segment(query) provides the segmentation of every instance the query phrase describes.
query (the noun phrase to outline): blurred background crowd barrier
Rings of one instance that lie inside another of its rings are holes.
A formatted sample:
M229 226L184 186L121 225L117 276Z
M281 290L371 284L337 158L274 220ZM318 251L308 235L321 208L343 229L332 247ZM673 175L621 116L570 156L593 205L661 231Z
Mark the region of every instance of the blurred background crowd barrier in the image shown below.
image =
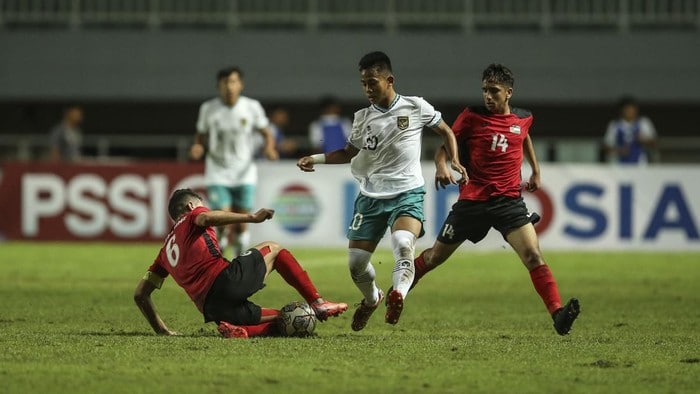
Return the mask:
M244 69L247 95L260 100L268 111L281 106L290 112L290 121L284 132L297 150L287 153L288 159L309 152L308 125L318 114L318 99L329 94L340 99L345 117L366 104L357 80L356 63L360 56L370 50L385 50L393 58L399 93L423 96L443 112L446 122L451 123L464 106L480 103L480 72L489 62L501 62L511 67L517 76L513 104L535 112L534 138L541 161L586 163L603 161L602 140L608 121L616 116L615 104L621 95L634 95L658 130L658 159L665 163L700 162L700 134L693 115L700 107L700 51L696 49L700 38L700 0L176 0L0 0L0 159L36 160L47 157L48 134L66 105L79 104L84 108L84 154L98 159L149 158L185 161L200 102L215 95L214 73L220 68L233 63ZM429 159L439 140L426 132L425 159Z

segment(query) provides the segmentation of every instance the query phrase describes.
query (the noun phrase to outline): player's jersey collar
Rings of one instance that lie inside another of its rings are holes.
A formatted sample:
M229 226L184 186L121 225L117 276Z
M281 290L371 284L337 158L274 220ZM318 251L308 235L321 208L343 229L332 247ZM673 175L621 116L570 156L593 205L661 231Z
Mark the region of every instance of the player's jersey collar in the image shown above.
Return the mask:
M377 110L383 113L389 112L398 101L401 96L400 94L396 93L394 100L391 103L388 108L384 108L374 104L371 105Z

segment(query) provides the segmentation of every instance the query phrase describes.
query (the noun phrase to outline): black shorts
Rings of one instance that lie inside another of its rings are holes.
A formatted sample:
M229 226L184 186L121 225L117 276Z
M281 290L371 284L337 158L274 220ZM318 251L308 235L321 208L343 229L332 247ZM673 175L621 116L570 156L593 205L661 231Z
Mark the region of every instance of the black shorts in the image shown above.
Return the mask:
M529 213L522 197L497 197L486 201L459 200L454 204L437 237L438 241L447 244L463 243L466 239L474 243L481 241L492 227L501 233L504 239L511 230L519 228L528 223L536 223L539 219L538 215Z
M227 267L218 275L208 293L204 305L204 316L205 322L213 321L217 323L224 321L237 325L252 325L260 323L261 313L261 307L247 300L250 296L265 286L263 282L266 274L266 266L262 254L256 248L252 248L243 254L232 260Z

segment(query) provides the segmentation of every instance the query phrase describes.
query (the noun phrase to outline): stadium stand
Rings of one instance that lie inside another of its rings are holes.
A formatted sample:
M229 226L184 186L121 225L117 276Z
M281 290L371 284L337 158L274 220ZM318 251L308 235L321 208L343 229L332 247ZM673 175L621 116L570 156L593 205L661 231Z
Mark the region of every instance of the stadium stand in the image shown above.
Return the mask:
M378 29L390 32L406 28L451 29L470 31L493 28L504 29L523 28L545 32L576 29L611 29L623 32L644 28L700 29L699 2L695 0L455 0L258 0L119 0L103 1L81 0L5 0L0 3L0 23L4 28L41 27L63 27L77 30L104 27L115 27L159 29L177 27L236 29L273 27L309 30L346 28L361 29Z

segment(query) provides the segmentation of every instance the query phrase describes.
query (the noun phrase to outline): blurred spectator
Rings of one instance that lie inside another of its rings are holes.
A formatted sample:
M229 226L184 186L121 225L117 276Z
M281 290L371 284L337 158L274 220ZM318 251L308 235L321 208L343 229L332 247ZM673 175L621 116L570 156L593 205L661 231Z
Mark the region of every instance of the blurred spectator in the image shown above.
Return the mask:
M656 161L656 131L653 124L649 118L639 115L639 106L637 102L633 97L626 96L620 99L618 107L619 113L619 117L609 123L605 136L604 143L608 161L629 164L646 163L650 161Z
M57 160L70 161L74 162L81 159L82 133L81 127L83 120L83 111L81 107L77 105L71 105L64 109L61 122L52 128L50 132L50 156L52 160Z
M295 140L285 137L286 129L290 122L290 116L289 112L286 108L279 106L281 107L275 107L269 114L270 125L269 126L274 138L277 150L282 158L296 157L297 145ZM263 138L257 133L254 137L254 141L256 152L256 158L262 158Z
M344 148L351 131L352 125L348 118L341 117L341 106L335 97L327 96L320 101L320 117L309 125L309 140L313 151L326 153Z

